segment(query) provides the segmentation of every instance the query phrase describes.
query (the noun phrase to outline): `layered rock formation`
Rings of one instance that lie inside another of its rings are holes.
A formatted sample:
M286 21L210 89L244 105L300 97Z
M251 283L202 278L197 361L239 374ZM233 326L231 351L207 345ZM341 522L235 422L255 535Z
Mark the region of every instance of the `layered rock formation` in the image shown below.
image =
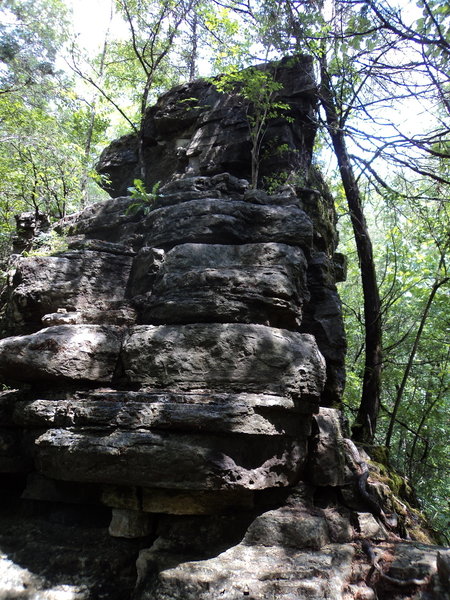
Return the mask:
M35 570L36 579L10 569L9 592L16 595L26 580L57 598L67 592L78 598L124 597L153 600L199 598L376 598L384 598L403 576L407 590L424 588L436 600L444 591L450 557L442 550L436 567L437 548L393 543L403 531L425 542L430 541L413 520L413 513L382 482L371 492L367 491L368 459L347 439L338 409L342 393L345 344L336 281L342 276L343 260L334 254L337 242L332 201L317 173L310 170L314 125L314 86L310 58L302 57L271 68L284 87L279 95L290 107L291 118L268 123L267 144L288 145L285 153L264 158L263 176L297 173L296 183L271 194L248 188L250 166L247 110L239 96L219 94L211 82L195 82L168 92L148 113L145 136L148 184L161 180L159 195L150 206L125 196L92 206L58 224L67 237L68 249L54 256L16 256L11 264L0 346L0 371L3 381L16 389L1 393L0 469L10 490L57 522L58 534L69 525L82 546L79 570L74 575L57 555L47 570L14 543L14 526L0 536L14 562ZM135 139L127 137L103 152L99 169L111 177L111 191L124 192L136 173ZM94 561L83 516L92 512L100 519L92 539L102 540L106 515L111 536L135 541L121 547L108 542ZM112 589L110 570L101 573L106 560L117 566L117 590ZM390 575L380 574L379 561L390 554ZM409 574L394 566L406 556L412 566ZM28 538L27 547L40 554L36 538ZM359 553L359 540L367 540L366 559ZM128 565L137 558L135 579ZM387 513L398 513L396 525Z

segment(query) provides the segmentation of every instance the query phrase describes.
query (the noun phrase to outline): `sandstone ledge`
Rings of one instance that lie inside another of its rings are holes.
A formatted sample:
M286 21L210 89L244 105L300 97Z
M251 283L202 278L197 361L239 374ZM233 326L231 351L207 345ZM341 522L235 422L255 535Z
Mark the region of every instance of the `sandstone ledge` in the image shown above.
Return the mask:
M229 324L193 324L181 326L135 326L124 342L122 354L123 368L130 382L148 386L186 389L207 388L214 390L236 390L242 392L260 392L291 396L297 400L319 397L324 383L325 363L312 336L259 325Z

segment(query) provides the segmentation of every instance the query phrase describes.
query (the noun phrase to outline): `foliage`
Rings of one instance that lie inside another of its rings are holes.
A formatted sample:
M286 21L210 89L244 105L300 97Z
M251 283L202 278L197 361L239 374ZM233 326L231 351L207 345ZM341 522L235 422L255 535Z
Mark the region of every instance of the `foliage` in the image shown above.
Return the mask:
M55 61L57 52L64 37L64 28L66 20L66 10L62 0L3 0L1 7L0 42L0 84L1 94L18 92L27 97L30 90L44 82L51 75L55 74Z
M254 32L251 25L246 19L242 19L232 6L225 6L205 1L197 4L197 12L201 26L205 51L214 74L221 74L231 70L240 70L248 66L251 45L254 41Z
M57 57L63 50L68 34L65 21L66 13L64 4L58 0L29 2L16 0L3 3L0 10L4 25L0 28L0 47L2 67L0 77L3 88L0 94L0 235L3 241L1 251L7 253L14 222L14 214L24 211L43 211L53 219L58 219L83 205L90 193L101 195L89 185L89 177L92 170L91 148L101 141L109 120L106 115L98 113L94 120L89 103L79 97L73 81L57 67ZM87 148L88 135L90 140L89 152Z
M448 231L450 220L448 203L432 201L419 205L398 196L391 198L391 203L387 206L384 198L377 196L367 207L380 276L383 305L384 356L380 422L375 442L384 446L392 412L424 311L436 280L445 282L438 289L430 306L408 376L396 417L391 444L390 459L395 466L414 486L437 530L447 533L450 514L447 498L449 471L448 423L445 416L449 390L448 305L449 287L445 263L439 259L448 251ZM340 224L342 249L349 257L348 280L340 286L349 348L347 356L347 380L345 398L346 409L352 414L357 410L361 383L364 337L358 280L359 276L352 237L344 207L340 205Z
M147 192L144 182L140 179L133 179L133 186L129 187L128 190L132 199L137 200L127 208L127 213L133 212L142 209L144 214L148 214L148 213L159 196L159 192L160 182L156 182L153 186L151 192Z
M239 71L234 67L214 82L216 87L220 92L237 93L246 101L246 111L251 143L251 166L252 170L251 183L253 188L257 188L259 176L259 167L261 159L261 152L268 123L272 119L282 117L286 120L291 119L288 115L289 105L278 100L276 95L283 87L281 83L277 82L272 74L263 68L253 67L248 68L243 71Z
M33 249L23 254L27 256L50 256L64 252L68 249L68 243L66 237L52 229L48 232L42 233L33 240Z

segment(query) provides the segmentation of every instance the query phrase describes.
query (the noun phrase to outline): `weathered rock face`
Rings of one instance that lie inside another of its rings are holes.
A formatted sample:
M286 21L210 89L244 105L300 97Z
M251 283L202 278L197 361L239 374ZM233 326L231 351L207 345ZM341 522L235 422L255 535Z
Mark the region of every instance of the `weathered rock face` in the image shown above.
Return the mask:
M44 214L39 211L33 212L24 212L15 216L16 222L16 234L13 239L13 252L18 253L29 250L33 247L33 242L36 236L49 230L50 226L50 222L47 215Z
M42 528L28 522L25 550L15 543L20 525L0 529L0 545L20 567L12 568L10 559L0 560L0 573L6 572L6 597L18 597L25 586L32 587L36 598L119 599L152 600L300 598L389 598L384 589L403 576L408 556L413 566L404 577L434 600L444 597L447 557L443 549L436 567L437 548L407 545L396 548L392 541L403 531L424 542L428 541L405 502L390 494L376 467L347 438L339 410L325 407L341 401L345 342L336 283L345 272L343 258L336 254L333 202L317 173L309 169L314 131L311 61L304 57L273 69L284 87L279 97L290 105L290 119L270 122L266 142L287 145L285 154L274 152L262 162L262 174L269 177L296 170L309 187L286 187L276 194L248 188L250 142L244 106L238 96L219 95L211 83L195 82L167 93L148 113L144 134L149 183L163 182L153 206L136 207L133 198L121 197L90 207L58 224L67 234L68 249L52 257L14 257L9 275L0 344L0 376L17 390L0 392L0 473L11 496L39 507L47 522L49 544L59 544L50 568L41 566ZM115 143L103 153L99 169L111 177L111 189L122 194L136 173L135 140L131 136ZM99 516L91 539L98 540L97 557L82 517L95 510ZM390 555L394 561L389 575L382 577L372 556ZM109 535L123 539L124 546L103 543L109 522ZM360 538L371 539L364 560L358 551ZM129 574L130 553L137 561L137 579ZM76 552L77 574L70 572ZM397 512L397 528L388 518Z
M125 340L122 351L122 360L125 373L130 381L154 387L163 387L181 389L197 389L206 388L210 390L224 389L247 392L278 393L301 403L302 399L318 399L324 383L324 361L312 336L299 334L259 325L227 324L193 324L182 326L138 326L133 328L129 337Z
M123 302L127 283L132 263L132 253L124 251L120 254L104 251L82 250L74 250L58 256L17 258L10 274L12 291L6 311L5 327L8 334L29 333L42 329L42 318L61 309L71 313L96 307L106 311L113 310Z
M224 95L217 91L213 83L200 80L193 83L178 86L161 97L155 106L148 110L145 120L143 134L143 150L146 164L151 165L146 175L146 183L149 190L158 181L166 181L173 176L213 175L228 172L240 178L250 179L250 144L246 106L239 95ZM265 66L283 87L278 96L279 101L290 106L286 114L291 122L280 118L272 122L265 135L263 150L265 157L261 165L261 177L277 175L286 170L294 170L301 175L305 174L310 164L315 131L314 116L316 84L314 78L312 58L308 56L300 56L295 59L291 58L275 64ZM141 176L138 167L138 140L136 135L127 135L114 142L102 153L97 167L99 174L107 176L109 182L105 188L114 196L125 195L134 178ZM283 164L280 164L277 148L283 148Z
M233 245L213 244L187 244L178 245L164 255L161 251L156 256L154 249L146 248L136 256L133 272L130 279L130 288L136 296L145 295L139 302L142 306L141 321L148 323L178 324L185 322L237 322L266 324L281 328L295 329L301 324L303 301L309 297L306 282L306 261L303 251L297 247L276 243L268 243ZM155 278L143 277L144 270L150 271L155 260L160 261L161 265Z

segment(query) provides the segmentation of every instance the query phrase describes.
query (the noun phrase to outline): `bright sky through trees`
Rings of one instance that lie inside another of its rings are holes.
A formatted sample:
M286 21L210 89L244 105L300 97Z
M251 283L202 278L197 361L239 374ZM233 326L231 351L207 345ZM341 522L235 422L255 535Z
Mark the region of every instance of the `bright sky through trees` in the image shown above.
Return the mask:
M112 0L65 0L73 15L73 28L75 35L77 35L79 44L87 50L93 52L98 52L103 42L105 34L110 25L111 8ZM128 34L122 21L116 18L114 21L114 32L117 37Z

